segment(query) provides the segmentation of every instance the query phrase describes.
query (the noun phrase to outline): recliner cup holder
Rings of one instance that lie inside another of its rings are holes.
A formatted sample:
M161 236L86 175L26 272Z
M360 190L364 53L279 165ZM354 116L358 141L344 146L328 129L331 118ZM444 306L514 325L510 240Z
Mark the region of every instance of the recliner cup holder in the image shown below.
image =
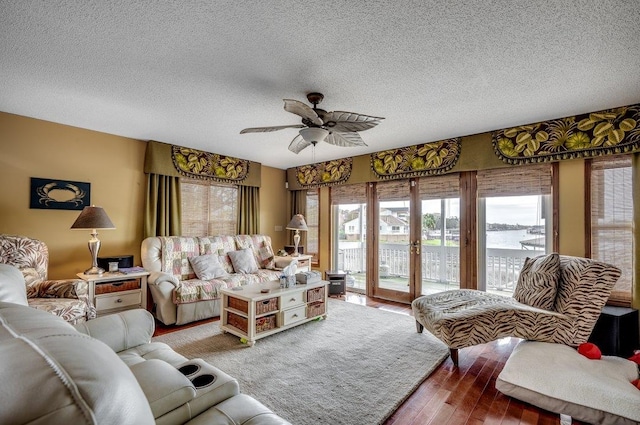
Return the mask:
M192 381L193 385L198 389L206 387L210 385L215 382L216 378L216 376L215 375L207 374L203 374L198 376L192 379Z
M198 372L201 368L199 365L195 364L186 364L178 369L182 374L188 377Z

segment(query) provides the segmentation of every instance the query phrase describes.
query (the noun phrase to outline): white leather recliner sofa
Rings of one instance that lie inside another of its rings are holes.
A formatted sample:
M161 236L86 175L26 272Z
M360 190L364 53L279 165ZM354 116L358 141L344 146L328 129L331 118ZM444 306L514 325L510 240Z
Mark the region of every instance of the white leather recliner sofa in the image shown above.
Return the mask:
M146 310L138 309L101 317L73 326L61 318L28 306L24 289L24 281L19 269L0 263L0 385L0 423L5 424L188 424L192 425L213 424L271 425L288 423L251 397L240 393L235 379L200 359L189 360L174 351L166 344L150 341L154 331L154 319Z

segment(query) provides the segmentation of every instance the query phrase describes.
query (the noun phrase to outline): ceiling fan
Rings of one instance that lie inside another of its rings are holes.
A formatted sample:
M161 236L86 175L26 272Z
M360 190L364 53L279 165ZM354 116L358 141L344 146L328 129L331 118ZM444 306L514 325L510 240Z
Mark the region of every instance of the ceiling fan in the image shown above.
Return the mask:
M299 101L290 99L284 99L284 110L302 117L302 124L297 124L278 126L247 128L242 130L239 134L262 132L270 132L290 128L300 128L299 134L291 141L288 149L297 154L305 148L311 145L315 146L320 140L331 144L344 147L351 146L367 146L357 132L367 130L379 124L385 118L370 116L353 112L335 111L327 111L317 108L318 104L322 102L324 95L320 93L314 92L307 94L308 101L313 104L313 108Z

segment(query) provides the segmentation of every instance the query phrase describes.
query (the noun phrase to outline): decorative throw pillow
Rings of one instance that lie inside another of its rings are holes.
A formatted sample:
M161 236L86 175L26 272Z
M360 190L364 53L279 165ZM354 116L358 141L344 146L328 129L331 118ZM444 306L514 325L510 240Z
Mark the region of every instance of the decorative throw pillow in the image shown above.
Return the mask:
M230 258L234 269L236 273L241 273L250 274L258 272L258 266L256 262L255 257L251 248L248 248L240 250L227 252Z
M558 284L560 277L560 258L558 253L551 253L553 254L539 256L534 258L526 258L519 277L513 296L517 301L530 306L547 310L552 310L557 292Z
M258 259L259 264L262 268L269 269L275 269L275 260L274 253L270 244L263 242L261 247L257 249L256 255Z
M217 256L210 254L199 256L189 258L189 261L194 272L199 280L209 280L228 275L228 274L219 262Z

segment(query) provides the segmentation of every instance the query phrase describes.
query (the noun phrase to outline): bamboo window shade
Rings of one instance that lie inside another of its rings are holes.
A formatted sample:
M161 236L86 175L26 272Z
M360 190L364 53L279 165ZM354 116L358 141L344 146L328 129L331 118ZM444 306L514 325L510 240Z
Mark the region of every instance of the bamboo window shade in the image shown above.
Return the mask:
M552 182L551 173L552 167L550 163L545 164L521 166L486 170L479 170L477 173L477 196L481 198L488 197L513 196L538 195L547 195L551 194Z
M335 186L331 186L331 205L346 204L363 204L367 202L367 183L362 183L360 184L343 185Z
M630 306L632 297L633 267L633 195L632 172L632 155L624 155L615 157L593 158L591 166L591 204L590 208L591 218L591 258L616 265L622 270L622 274L612 291L609 303L619 305Z
M196 179L181 178L182 236L229 235L233 235L237 233L238 192L236 186L217 183L213 184L209 181Z
M455 173L430 177L423 177L418 180L418 185L419 195L421 200L437 199L456 198L460 198L460 179L459 174Z
M376 188L378 199L384 201L393 201L408 200L409 196L409 188L410 180L406 179L401 180L387 181L382 182L378 182Z

